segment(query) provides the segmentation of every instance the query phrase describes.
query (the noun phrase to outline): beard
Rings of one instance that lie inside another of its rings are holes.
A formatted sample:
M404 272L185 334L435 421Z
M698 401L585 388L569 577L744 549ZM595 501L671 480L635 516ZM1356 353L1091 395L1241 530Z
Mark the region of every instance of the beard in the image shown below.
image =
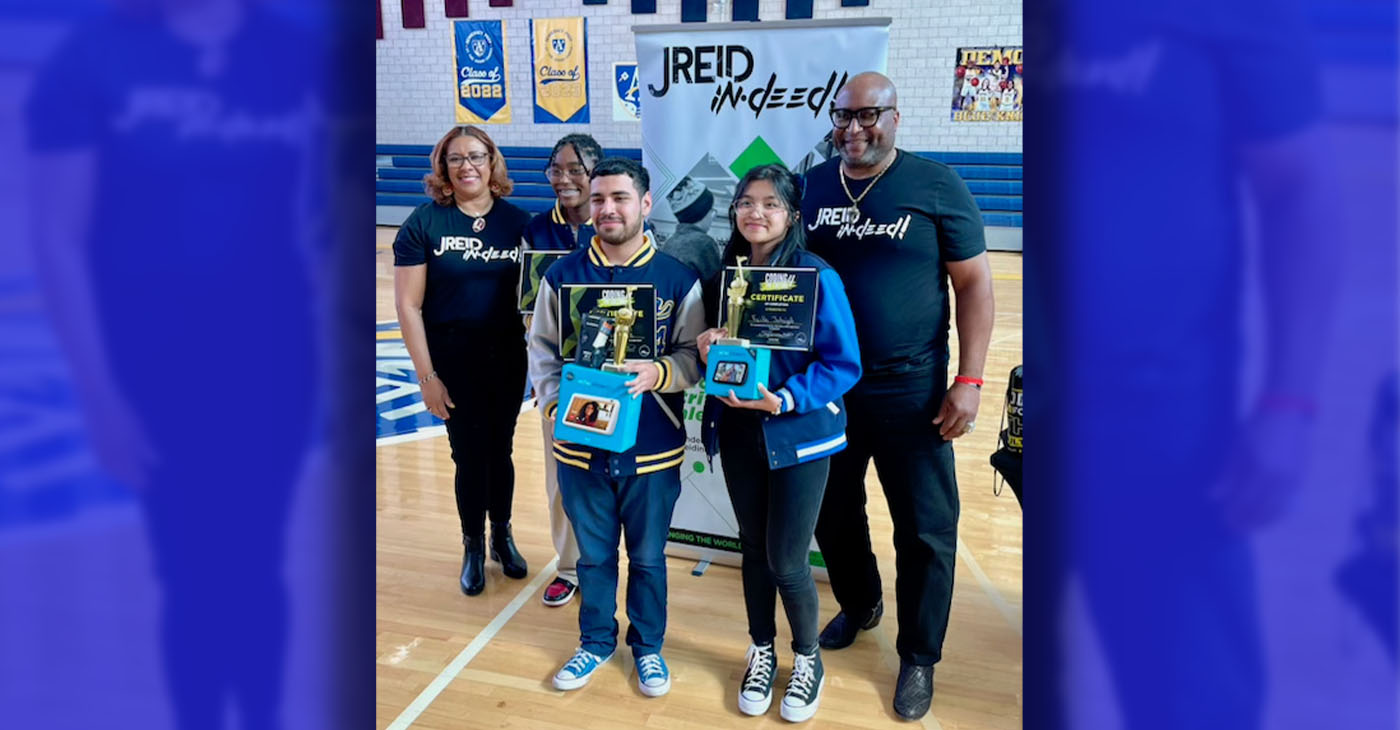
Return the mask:
M893 143L887 139L878 145L870 140L866 142L864 152L859 155L851 155L844 144L838 148L839 154L848 167L873 167L883 160L893 150Z
M640 218L630 224L624 224L620 230L612 234L604 233L601 228L597 229L597 233L601 241L608 244L617 245L622 245L632 240L641 230L642 223Z

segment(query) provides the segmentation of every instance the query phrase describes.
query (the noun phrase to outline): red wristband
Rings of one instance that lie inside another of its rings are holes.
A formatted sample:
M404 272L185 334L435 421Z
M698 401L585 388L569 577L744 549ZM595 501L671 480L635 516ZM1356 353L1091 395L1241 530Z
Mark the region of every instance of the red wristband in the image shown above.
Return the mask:
M983 379L957 375L954 379L954 383L962 383L974 386L975 387L980 390L984 383Z

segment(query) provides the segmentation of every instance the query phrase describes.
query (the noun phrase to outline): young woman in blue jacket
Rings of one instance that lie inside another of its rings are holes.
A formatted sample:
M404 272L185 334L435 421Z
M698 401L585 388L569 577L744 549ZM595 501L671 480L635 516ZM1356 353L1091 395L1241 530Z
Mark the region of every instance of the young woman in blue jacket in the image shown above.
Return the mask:
M738 400L732 392L708 394L702 427L707 453L720 452L725 481L738 521L743 558L742 575L751 644L746 657L747 667L739 692L739 709L749 715L764 714L770 706L776 666L775 594L781 596L793 636L794 666L781 706L782 718L803 722L816 712L824 677L818 642L818 594L809 567L808 552L826 485L830 455L844 449L846 417L841 396L860 379L861 367L852 313L841 280L825 261L805 250L804 228L800 220L801 198L798 178L780 164L752 168L738 183L731 212L732 232L722 258L728 267L740 256L748 256L748 265L817 268L819 276L813 349L809 352L773 350L768 388L760 384L760 399ZM697 342L701 358L705 360L714 341L729 334L714 327L701 334ZM706 303L718 303L724 274L709 283Z

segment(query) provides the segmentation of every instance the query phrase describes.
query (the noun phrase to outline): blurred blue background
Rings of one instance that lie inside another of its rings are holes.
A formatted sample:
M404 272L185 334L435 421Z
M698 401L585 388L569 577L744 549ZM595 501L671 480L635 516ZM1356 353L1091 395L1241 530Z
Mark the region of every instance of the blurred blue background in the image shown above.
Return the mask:
M7 2L0 28L0 204L8 235L0 237L0 702L6 726L40 728L142 727L357 727L373 722L373 440L366 387L374 349L369 245L373 199L359 166L372 147L370 5L215 0ZM1396 726L1397 12L1393 2L1178 2L1115 6L1081 0L1027 3L1025 40L1035 69L1025 127L1026 432L1025 711L1027 727L1119 728L1390 727Z
M372 147L372 8L253 0L83 0L61 3L7 2L0 24L0 143L5 151L0 190L5 226L0 284L0 650L0 725L37 728L351 727L369 720L373 710L373 431L359 392L373 358L370 256L373 198L368 186L342 184Z
M1250 1L1108 4L1070 1L1026 4L1026 52L1046 75L1029 84L1025 132L1026 432L1034 443L1026 448L1026 726L1092 728L1395 727L1396 608L1396 7L1388 1L1270 2Z

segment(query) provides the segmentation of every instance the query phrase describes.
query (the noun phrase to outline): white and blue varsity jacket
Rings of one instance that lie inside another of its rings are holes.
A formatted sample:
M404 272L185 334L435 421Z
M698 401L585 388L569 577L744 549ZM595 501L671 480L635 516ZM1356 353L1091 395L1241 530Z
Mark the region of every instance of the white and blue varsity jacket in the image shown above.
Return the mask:
M798 252L787 266L814 267L819 270L818 299L812 351L772 350L769 375L770 389L782 401L781 412L775 415L764 415L762 424L769 469L779 469L829 456L846 447L844 395L860 379L862 371L853 315L840 277L823 259L804 250ZM710 458L718 451L718 430L729 407L713 395L706 398L702 427L702 440Z
M650 232L644 232L644 245L623 265L610 264L598 239L551 264L542 280L528 336L529 372L543 417L552 421L556 412L563 361L560 352L561 331L558 313L558 291L562 285L587 284L652 284L656 292L656 360L659 379L652 393L644 394L636 445L620 454L566 442L554 441L554 455L560 464L608 475L613 478L648 474L681 465L685 452L684 391L700 379L696 339L705 327L701 285L692 269L657 249Z

